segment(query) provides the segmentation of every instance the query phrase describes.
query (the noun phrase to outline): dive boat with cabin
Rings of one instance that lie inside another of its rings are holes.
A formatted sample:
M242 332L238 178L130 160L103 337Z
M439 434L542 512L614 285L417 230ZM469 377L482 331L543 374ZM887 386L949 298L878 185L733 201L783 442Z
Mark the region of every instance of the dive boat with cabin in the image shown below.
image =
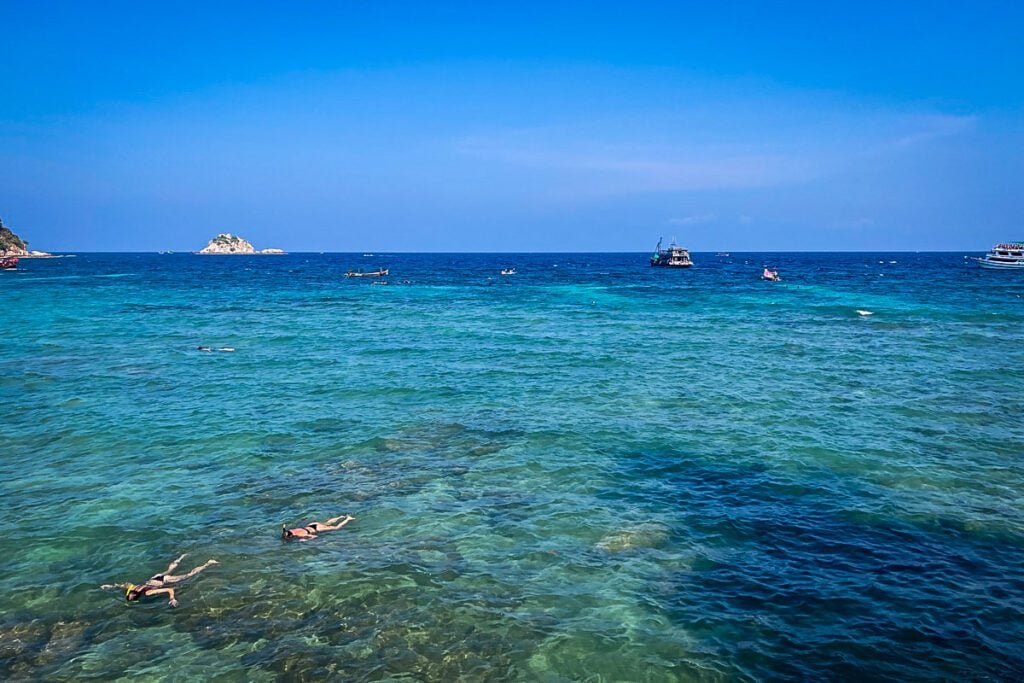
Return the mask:
M650 266L655 267L684 268L692 267L693 263L690 257L688 250L679 246L673 241L671 245L666 249L662 249L662 241L660 238L655 251L650 260Z
M983 257L977 259L979 266L991 269L1024 269L1024 241L1018 241L1007 243L1001 243L993 246L991 250Z
M16 269L19 259L18 257L2 257L0 260L0 269Z

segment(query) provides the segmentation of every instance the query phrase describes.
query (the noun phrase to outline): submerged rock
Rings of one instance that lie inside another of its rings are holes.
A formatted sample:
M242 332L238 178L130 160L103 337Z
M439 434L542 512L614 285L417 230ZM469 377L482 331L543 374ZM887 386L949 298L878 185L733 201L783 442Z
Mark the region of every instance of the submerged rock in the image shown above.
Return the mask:
M84 622L78 621L67 622L59 621L52 628L48 642L39 655L37 661L38 666L66 660L81 649L86 642L86 631L89 625Z
M18 622L0 626L0 677L6 679L19 669L30 668L47 641L48 634L46 625L40 621L34 620L26 622Z
M656 523L646 523L605 535L597 544L598 548L607 552L621 552L639 548L657 548L666 542L668 538L668 530L666 526Z

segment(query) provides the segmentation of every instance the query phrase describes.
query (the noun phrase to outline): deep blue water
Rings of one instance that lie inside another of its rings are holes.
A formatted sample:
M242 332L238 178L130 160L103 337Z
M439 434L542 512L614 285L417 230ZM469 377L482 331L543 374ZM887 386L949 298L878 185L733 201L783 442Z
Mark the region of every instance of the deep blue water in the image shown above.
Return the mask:
M0 340L0 529L0 678L84 678L442 680L1020 679L1024 664L1024 274L980 270L958 254L802 254L695 254L696 267L683 271L647 268L645 254L191 256L89 253L66 259L22 261L17 271L0 272L3 330ZM221 562L180 587L176 609L157 599L130 605L100 583L144 580L185 551L184 570L212 557ZM281 543L279 528L344 513L357 517L349 527L309 542ZM389 287L342 276L348 268L390 266ZM781 284L758 279L765 264L781 270ZM235 347L234 353L199 353L199 345Z

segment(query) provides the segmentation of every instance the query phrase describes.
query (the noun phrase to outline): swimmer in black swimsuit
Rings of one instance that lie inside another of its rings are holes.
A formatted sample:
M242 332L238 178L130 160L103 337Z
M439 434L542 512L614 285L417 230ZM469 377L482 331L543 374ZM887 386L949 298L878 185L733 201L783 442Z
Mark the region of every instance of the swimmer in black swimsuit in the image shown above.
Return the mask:
M173 607L177 606L174 589L167 586L179 583L198 574L210 566L220 564L215 560L211 559L186 574L178 576L171 574L188 554L183 554L178 558L170 563L166 571L155 575L142 584L122 583L101 585L101 589L124 589L127 602L139 601L142 597L164 594L169 595L169 605Z
M286 525L282 525L282 532L281 536L282 540L289 540L293 538L305 539L314 538L320 533L339 529L355 519L350 515L346 515L328 519L326 523L318 522L314 522L302 527L288 529Z

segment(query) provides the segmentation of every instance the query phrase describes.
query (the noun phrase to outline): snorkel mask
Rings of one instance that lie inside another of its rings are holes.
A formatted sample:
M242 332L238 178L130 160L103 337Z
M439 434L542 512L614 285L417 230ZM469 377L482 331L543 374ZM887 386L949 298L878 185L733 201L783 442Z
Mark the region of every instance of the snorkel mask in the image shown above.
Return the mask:
M132 595L134 590L137 586L134 584L129 583L126 587L125 596L126 601L132 601Z

